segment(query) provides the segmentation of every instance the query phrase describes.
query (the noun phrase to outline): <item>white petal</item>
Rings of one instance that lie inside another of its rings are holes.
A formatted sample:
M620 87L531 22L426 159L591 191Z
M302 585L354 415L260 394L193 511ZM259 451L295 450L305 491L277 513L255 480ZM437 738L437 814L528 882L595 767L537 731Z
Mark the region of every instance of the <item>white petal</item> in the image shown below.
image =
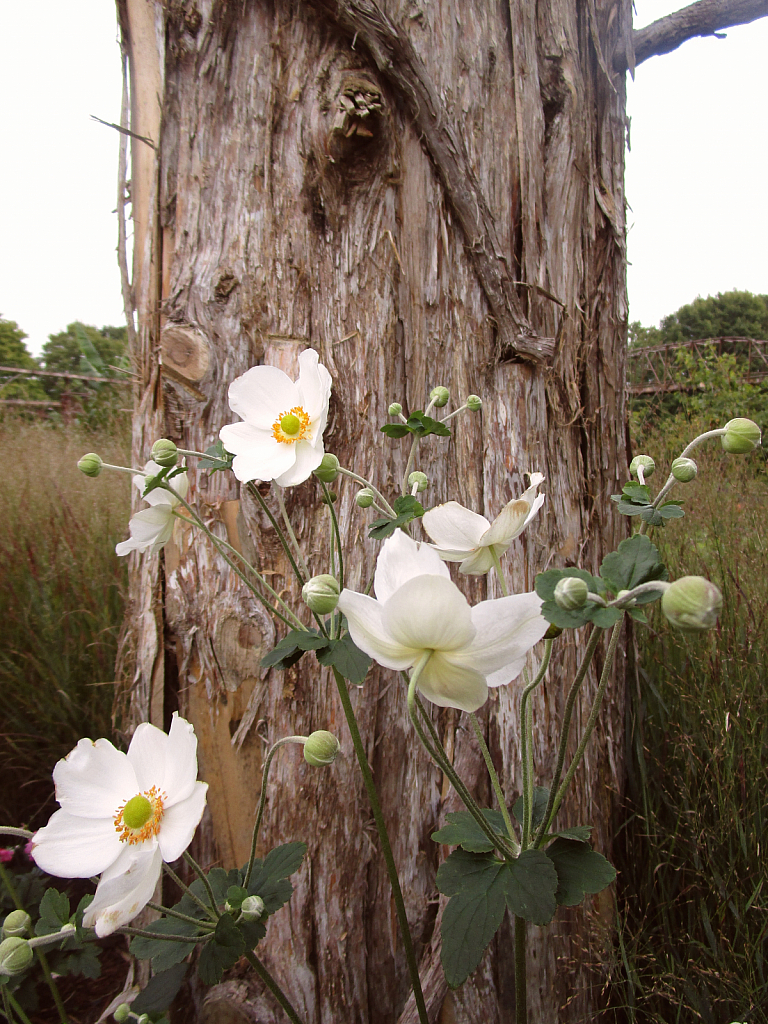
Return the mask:
M198 768L197 757L197 741L193 725L174 712L165 750L165 774L162 787L168 797L164 802L166 811L177 803L186 800L192 793L196 785Z
M244 483L253 480L269 481L286 472L294 465L296 456L293 445L279 442L270 435L269 437L262 432L257 443L237 454L233 462L233 470L237 479ZM222 428L220 435L225 448L231 452L225 431L232 428Z
M64 810L59 810L54 813L46 826L37 831L32 841L32 856L36 864L44 871L57 877L68 878L89 877L105 870L117 859L123 846L115 829L113 818L86 818L73 815Z
M427 544L415 542L401 530L396 530L394 534L385 541L378 556L374 580L374 590L379 601L385 602L407 581L420 575L439 575L449 579L449 571L433 548Z
M481 545L485 546L496 545L505 545L504 550L509 546L512 540L522 531L530 511L531 507L527 500L518 499L509 502L504 508L488 530L481 539Z
M301 403L298 388L283 371L273 366L258 366L252 368L232 383L229 388L229 405L231 410L254 426L264 430L271 430L273 423L282 415Z
M113 818L120 806L138 792L136 775L125 753L118 751L109 740L103 738L93 742L89 739L81 739L67 757L56 764L53 775L57 799L62 808L70 814L85 818Z
M357 646L377 662L385 667L397 670L404 670L412 665L421 652L417 650L406 648L394 642L384 628L382 618L382 604L369 596L344 589L339 598L338 608L347 618L350 635Z
M279 475L275 475L274 479L277 484L283 487L295 486L307 480L315 469L319 466L324 454L323 444L315 447L306 441L300 441L291 446L294 452L295 462L287 471Z
M170 863L178 859L190 843L205 809L207 784L195 781L191 794L184 800L166 808L158 836L158 840L163 860Z
M178 499L166 489L158 486L143 497L146 502L152 506L163 505L168 505L175 508L179 503ZM186 498L189 488L188 477L185 472L174 477L168 482L174 491L183 498Z
M397 590L383 606L382 622L386 634L404 647L420 650L452 651L467 647L472 641L476 632L467 600L454 584L443 576L419 575L410 580Z
M460 560L479 545L481 538L491 525L486 518L462 506L458 502L450 501L426 512L422 518L424 528L438 549L443 549L446 553L445 557L452 555L448 560Z
M316 428L321 435L324 430L331 390L332 380L327 368L320 364L318 354L314 350L308 349L302 352L299 357L299 377L296 385L301 397L300 403L309 416L311 421L318 421Z
M107 936L133 919L152 897L161 872L162 858L157 844L143 844L136 847L125 847L120 857L110 869L104 872L97 888L94 900L86 911L83 922L86 927L94 927L99 937Z
M153 725L145 722L138 725L131 740L127 754L128 759L135 772L138 783L138 792L144 792L155 786L160 791L165 789L168 750L170 740L167 734Z
M542 494L535 497L531 506L530 511L527 516L523 527L527 526L530 521L534 518L538 511L544 503L546 496Z
M173 530L174 516L170 505L157 505L144 509L132 516L129 522L130 539L120 543L116 547L117 555L123 555L132 550L145 551L149 549L154 552L160 549L171 537Z
M483 575L489 572L494 566L494 562L491 548L480 546L460 563L459 570L462 574ZM497 546L497 553L500 554L506 550L507 545L502 545L500 551Z
M535 592L482 602L472 609L472 621L478 630L473 643L459 656L487 677L506 668L510 669L506 683L522 670L526 653L545 635L549 625L540 612L542 601ZM501 685L501 681L494 681L493 685Z
M418 681L418 688L428 700L441 707L453 707L468 712L473 712L485 703L488 693L486 682L482 674L465 664L457 664L452 659L452 655L436 652L427 663Z

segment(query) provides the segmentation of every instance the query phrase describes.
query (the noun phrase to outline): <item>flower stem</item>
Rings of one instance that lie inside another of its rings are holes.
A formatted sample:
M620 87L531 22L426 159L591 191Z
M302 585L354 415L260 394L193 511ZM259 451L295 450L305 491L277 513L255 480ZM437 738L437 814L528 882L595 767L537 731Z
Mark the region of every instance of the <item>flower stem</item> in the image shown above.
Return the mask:
M34 833L25 829L8 826L0 826L0 835L8 835L29 840L34 837Z
M429 1024L428 1018L419 976L418 966L414 952L404 903L392 850L372 774L359 731L345 680L334 665L333 672L370 803L386 864L393 895L420 1024Z
M152 901L148 901L146 906L166 916L199 926L207 927L207 923L179 912L171 908L165 907Z
M300 587L306 582L294 559L288 543L276 520L259 491L252 481L247 483L247 488L249 492L257 501L269 519L276 532L285 553L291 565Z
M277 501L286 529L288 536L294 547L298 562L305 576L309 578L309 572L300 547L290 521L282 494L282 488L272 481L272 491Z
M168 941L180 943L196 943L207 942L213 937L214 931L213 926L208 926L206 922L202 921L195 921L201 928L210 927L210 931L208 935L203 936L187 935L178 935L166 933L160 933L125 925L118 929L119 933L127 935L131 937L142 937L164 941Z
M179 887L181 891L189 895L192 900L198 904L198 905L214 923L218 920L218 914L195 894L170 867L167 863L163 862L163 869L166 873Z
M527 1024L527 988L526 965L526 920L519 916L515 916L514 938L515 944L515 1024Z
M481 749L494 791L502 813L509 838L516 845L516 838L503 791L488 748L485 742L477 717L474 712L469 714L470 719L477 739Z
M685 458L700 444L707 440L715 437L724 435L726 432L724 428L720 428L702 433L695 438L688 444L679 457L680 458ZM652 508L658 508L662 500L666 496L677 481L673 474L670 473L665 483L656 496L652 504ZM644 534L649 524L642 522L638 533Z
M7 997L10 1005L19 1018L21 1024L31 1024L30 1020L23 1010L11 991L6 987L3 991Z
M523 850L528 848L532 827L533 799L532 715L529 702L530 695L543 679L549 664L553 644L553 640L546 640L545 645L545 652L538 672L533 681L524 688L521 697L520 713L521 723L521 755L523 783L523 818L522 845Z
M218 919L219 916L216 899L209 881L203 869L186 849L182 855L185 861L195 872L203 884L209 897L211 910L215 913Z
M327 503L331 516L333 529L336 540L336 549L339 566L339 572L338 576L340 589L344 589L344 569L342 545L338 521L333 504L330 498L330 493L324 481L320 481Z
M414 435L412 444L409 453L403 478L402 489L402 495L405 496L408 492L408 479L414 463L416 453L420 439L418 435Z
M253 951L247 951L244 955L255 971L267 987L272 993L285 1012L292 1024L302 1024L301 1020L286 996L275 980L265 966L259 959Z
M379 500L383 511L392 518L396 518L396 514L382 493L368 480L350 470L344 468L340 466L337 473L347 476L366 487L370 489Z

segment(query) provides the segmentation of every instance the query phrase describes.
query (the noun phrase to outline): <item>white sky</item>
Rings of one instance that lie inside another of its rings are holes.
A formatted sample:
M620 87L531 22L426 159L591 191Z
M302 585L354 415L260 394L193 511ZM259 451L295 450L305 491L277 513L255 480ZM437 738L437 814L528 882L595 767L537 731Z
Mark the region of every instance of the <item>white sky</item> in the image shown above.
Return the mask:
M29 336L28 347L36 354L49 336L76 319L99 326L124 322L115 253L117 133L90 120L91 113L108 121L119 121L121 78L114 5L107 0L38 0L33 3L0 3L0 37L4 42L0 73L0 134L4 150L0 166L0 316L17 321ZM629 86L632 149L627 158L627 195L629 202L630 318L650 325L697 296L738 288L768 294L768 150L767 85L768 19L728 31L728 40L691 40L675 53L643 63ZM636 0L636 26L644 25L683 4L667 0Z

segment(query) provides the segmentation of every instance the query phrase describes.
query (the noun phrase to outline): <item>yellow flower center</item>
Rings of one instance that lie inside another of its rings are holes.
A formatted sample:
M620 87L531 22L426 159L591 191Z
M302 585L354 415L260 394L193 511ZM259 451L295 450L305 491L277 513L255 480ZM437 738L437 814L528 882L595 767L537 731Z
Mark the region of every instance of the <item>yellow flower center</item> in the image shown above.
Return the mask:
M310 425L310 417L303 408L299 406L280 414L272 428L273 437L279 442L291 444L301 440L311 440Z
M121 842L127 842L132 845L142 843L158 834L164 813L164 799L168 798L164 792L159 793L156 786L148 790L136 795L119 808L114 819L115 829L119 833Z

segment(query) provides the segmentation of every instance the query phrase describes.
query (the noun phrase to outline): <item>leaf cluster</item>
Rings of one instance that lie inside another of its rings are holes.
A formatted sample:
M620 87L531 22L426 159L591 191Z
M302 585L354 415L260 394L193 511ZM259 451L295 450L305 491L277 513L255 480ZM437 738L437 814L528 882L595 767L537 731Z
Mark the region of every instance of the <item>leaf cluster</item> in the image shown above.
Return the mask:
M335 639L321 634L315 630L292 630L270 651L263 657L260 663L263 668L273 667L285 669L297 663L306 651L314 651L320 664L336 668L339 673L353 685L362 685L371 664L371 659L355 645L349 633L345 633L341 638ZM343 619L342 630L347 625Z
M421 438L431 434L443 437L450 437L451 433L449 428L440 421L428 416L421 409L410 414L406 423L388 423L381 427L380 431L390 438L397 439L404 437L409 433L416 437Z
M227 452L220 439L216 443L206 448L205 454L210 457L206 459L198 459L197 464L198 468L210 470L211 472L231 470L234 457L231 453Z
M643 521L653 526L664 526L667 520L675 518L682 518L684 513L680 502L671 501L665 502L657 508L653 507L650 490L648 486L635 481L629 481L623 485L622 494L618 495L611 495L611 500L617 503L617 509L620 513L631 517L639 515Z
M383 517L376 520L369 526L369 536L376 540L383 540L394 533L396 529L403 527L412 520L423 516L425 511L423 507L413 495L405 495L396 499L392 507L396 514L395 518Z

